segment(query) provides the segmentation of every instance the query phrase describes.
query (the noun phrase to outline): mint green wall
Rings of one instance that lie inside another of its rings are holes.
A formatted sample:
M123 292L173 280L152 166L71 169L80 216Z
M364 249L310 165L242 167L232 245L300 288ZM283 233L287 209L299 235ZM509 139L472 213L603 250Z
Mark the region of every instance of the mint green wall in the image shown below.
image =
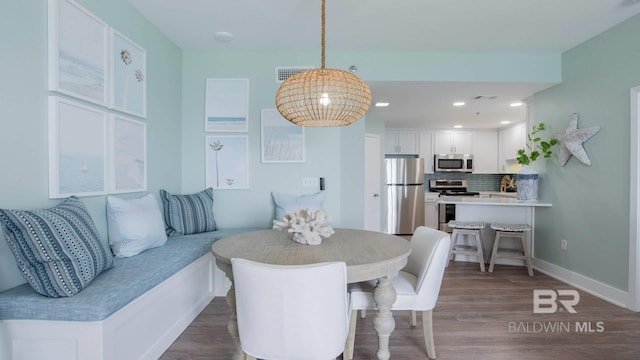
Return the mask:
M214 209L220 227L270 227L273 216L272 191L300 194L314 192L318 189L302 187L302 177L326 177L328 195L325 205L337 226L358 228L363 226L364 132L369 131L383 135L384 125L372 119L368 126L366 118L344 128L332 129L306 129L306 162L298 164L262 164L260 160L260 109L275 109L275 95L279 85L275 81L275 67L280 66L318 66L320 52L272 51L231 51L213 52L185 51L183 55L182 94L182 190L186 193L200 191L205 187L205 136L217 134L204 132L204 108L205 82L207 78L248 78L250 83L249 126L249 174L250 190L216 190ZM560 55L468 54L452 54L353 52L335 52L327 50L327 66L344 69L354 64L358 67L357 75L368 81L421 81L500 81L556 83L560 80ZM381 148L385 139L381 135Z
M562 57L563 83L535 95L536 120L549 125L552 134L564 132L573 112L580 113L579 129L599 125L602 131L586 142L584 146L592 161L592 166L585 166L572 156L564 168L559 166L556 157L548 163L540 185L541 197L554 204L552 208L537 210L536 257L625 291L628 287L629 211L630 88L640 85L640 74L637 69L640 62L640 49L637 45L637 35L640 31L640 16L636 16L616 27L564 53ZM566 252L560 250L560 239L568 239L568 248Z
M305 163L261 164L260 125L260 109L275 109L275 95L279 85L275 81L275 67L294 64L308 64L313 62L308 56L295 59L280 53L254 52L204 53L184 51L183 80L182 145L183 163L182 172L184 193L195 192L205 188L205 136L222 134L204 131L204 110L205 82L207 78L248 78L250 82L249 133L225 133L239 135L249 134L249 189L229 190L214 190L214 211L219 227L271 227L274 212L271 191L295 194L314 193L320 189L302 187L302 177L325 177L327 194L325 205L336 225L340 225L341 213L341 130L336 128L305 128Z
M0 152L0 208L16 208L27 209L49 207L61 201L48 199L48 133L47 80L48 76L47 53L47 0L30 0L26 1L4 1L0 13L0 30L4 35L0 45ZM168 40L145 19L125 0L100 1L96 0L78 0L81 5L147 50L148 151L148 190L156 194L161 187L180 191L180 136L181 96L181 50ZM106 238L105 196L82 197L87 205L102 235ZM0 271L0 290L23 282L14 265ZM4 240L0 240L0 264L14 261ZM122 196L138 196L139 193Z
M339 226L361 227L362 192L356 192L363 180L361 160L366 123L359 123L347 129L308 129L306 137L307 161L303 164L260 164L260 109L274 107L274 97L278 86L273 79L275 66L318 65L320 52L228 52L217 53L182 51L139 14L126 0L77 0L80 4L147 50L148 191L155 194L162 188L175 192L199 191L204 187L204 94L206 78L249 78L251 82L250 125L250 190L216 191L216 216L221 226L270 226L273 210L270 194L272 190L295 193L315 191L301 186L302 177L325 177L329 194L326 205ZM0 146L2 175L0 179L0 208L35 208L52 206L60 201L48 199L47 82L47 0L5 1L0 12L0 28L6 36L0 44L0 95ZM358 75L369 81L390 80L560 82L560 55L506 54L429 54L423 53L335 52L327 50L327 66L346 69L354 63L359 67ZM89 208L102 234L106 237L105 196L82 197ZM9 261L6 244L0 241L0 264ZM7 273L0 271L0 288L6 284Z

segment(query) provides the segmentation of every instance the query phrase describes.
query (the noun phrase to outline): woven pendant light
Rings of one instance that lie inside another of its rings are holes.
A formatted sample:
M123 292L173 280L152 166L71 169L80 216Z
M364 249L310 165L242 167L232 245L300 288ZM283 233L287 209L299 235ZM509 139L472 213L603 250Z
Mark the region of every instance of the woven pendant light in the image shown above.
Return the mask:
M322 33L321 37L322 43L322 65L320 69L314 69L305 71L292 76L281 85L276 95L276 105L278 110L283 117L295 124L306 127L327 127L346 126L360 119L367 111L371 102L371 93L367 84L361 79L346 71L338 69L326 69L325 64L325 0L322 0Z

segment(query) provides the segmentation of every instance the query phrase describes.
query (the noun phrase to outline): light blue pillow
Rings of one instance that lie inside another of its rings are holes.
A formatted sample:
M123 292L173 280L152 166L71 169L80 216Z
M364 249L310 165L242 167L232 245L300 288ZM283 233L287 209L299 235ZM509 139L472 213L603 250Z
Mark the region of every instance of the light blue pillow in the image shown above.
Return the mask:
M173 195L164 190L160 190L160 195L162 200L164 212L164 218L166 226L166 232L168 236L181 235L185 235L204 232L215 231L216 227L213 210L213 188L208 188L198 193L183 195Z
M323 208L323 204L326 197L325 191L321 191L317 193L301 195L295 195L272 192L272 196L274 201L276 210L275 215L275 220L281 220L287 212L294 212L303 208L310 208L319 209Z
M145 250L161 246L165 244L167 240L162 214L156 199L152 194L148 194L140 198L132 199L122 199L115 196L107 196L107 214L109 237L109 243L113 252L116 257L130 257L138 254Z
M112 267L113 257L106 242L101 241L99 233L84 204L75 197L71 197L53 208L34 210L0 210L0 223L7 242L16 259L18 267L24 277L35 291L45 296L55 298L72 296L80 292L100 273Z

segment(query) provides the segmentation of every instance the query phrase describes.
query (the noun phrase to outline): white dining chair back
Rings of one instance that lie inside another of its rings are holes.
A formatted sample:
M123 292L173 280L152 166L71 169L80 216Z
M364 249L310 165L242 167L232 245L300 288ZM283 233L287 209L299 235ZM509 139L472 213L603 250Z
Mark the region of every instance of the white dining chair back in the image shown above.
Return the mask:
M274 360L284 359L299 360L324 360L333 359L343 352L348 332L349 310L347 287L346 265L342 262L336 262L307 265L274 265L259 263L243 259L231 259L234 281L238 329L242 349L246 354L255 358Z
M416 326L416 311L421 311L423 315L423 327L428 357L435 359L435 348L433 340L432 317L432 310L435 306L438 298L446 265L448 261L448 255L451 238L448 233L426 227L417 227L410 241L412 249L407 264L392 281L393 286L397 293L397 298L391 310L411 310L411 325ZM352 310L349 338L346 346L344 359L352 359L355 336L356 314L357 310L375 310L375 304L372 293L377 282L374 281L351 284L349 288Z
M413 310L422 311L434 308L438 297L447 261L447 255L442 255L448 252L448 247L450 244L450 237L448 233L437 230L427 227L418 227L415 231L412 237L411 242L412 251L408 259L408 263L402 271L404 273L410 274L417 277L414 290L416 292L415 301L412 305L408 305L398 304L397 310L404 306L406 310Z

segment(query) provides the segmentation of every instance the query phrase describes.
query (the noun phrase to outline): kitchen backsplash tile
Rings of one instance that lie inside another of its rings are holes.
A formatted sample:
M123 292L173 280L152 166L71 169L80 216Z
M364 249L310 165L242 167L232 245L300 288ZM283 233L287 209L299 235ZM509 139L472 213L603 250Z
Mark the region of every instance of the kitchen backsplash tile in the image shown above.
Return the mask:
M500 182L505 174L476 174L454 173L446 174L448 173L435 173L433 174L425 174L425 190L428 191L429 187L429 180L452 179L456 180L465 179L468 181L468 191L500 191Z

